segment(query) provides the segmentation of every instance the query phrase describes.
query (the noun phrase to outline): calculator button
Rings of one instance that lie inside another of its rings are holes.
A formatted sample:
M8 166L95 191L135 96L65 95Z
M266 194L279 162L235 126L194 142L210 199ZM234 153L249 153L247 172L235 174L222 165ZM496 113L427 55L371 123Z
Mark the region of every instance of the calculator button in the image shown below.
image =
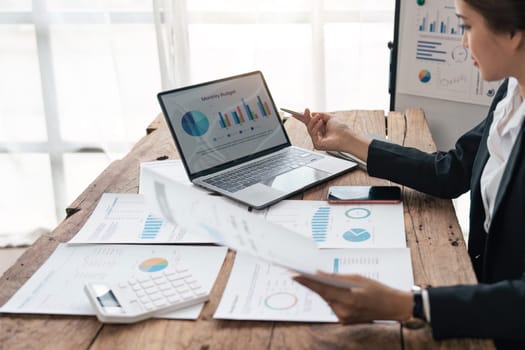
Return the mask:
M158 307L161 307L167 305L166 301L163 299L159 299L161 300L154 301L154 305Z
M184 267L178 266L174 269L178 272L176 273L188 272L188 269Z
M177 288L184 287L185 285L183 281L175 281L177 282L172 282L172 286L175 288Z
M146 289L152 287L156 286L155 285L150 279L149 281L143 282L141 284L142 288Z
M172 271L163 271L163 275L168 276L177 275L177 273Z
M201 285L196 281L193 282L189 284L190 288L194 290L202 288L201 287Z
M166 297L168 297L176 294L173 290L169 289L167 290L162 292L162 295Z
M187 289L186 285L182 285L184 286L181 286L177 288L176 289L178 293L182 293L188 291L188 287Z
M149 295L149 296L152 301L155 301L163 298L161 294L157 292L155 293Z
M200 289L202 290L194 290L194 294L198 296L202 296L206 294L204 290Z
M190 284L190 283L198 281L196 279L192 277L189 277L184 279L186 283Z
M174 296L170 296L166 299L171 303L175 303L181 300L181 298L176 295L172 295Z
M171 286L167 283L163 283L165 284L158 285L158 286L161 291L165 291L171 289Z
M157 289L154 285L153 287L147 288L144 289L144 290L148 295L152 295L151 294L156 292L157 290Z
M177 275L171 275L167 277L169 279L167 280L173 281L177 281L185 279L181 276Z
M193 293L189 291L185 291L187 292L180 293L180 296L185 300L191 299L193 297Z
M142 283L150 280L149 276L142 276L144 277L139 277L138 276L137 281Z

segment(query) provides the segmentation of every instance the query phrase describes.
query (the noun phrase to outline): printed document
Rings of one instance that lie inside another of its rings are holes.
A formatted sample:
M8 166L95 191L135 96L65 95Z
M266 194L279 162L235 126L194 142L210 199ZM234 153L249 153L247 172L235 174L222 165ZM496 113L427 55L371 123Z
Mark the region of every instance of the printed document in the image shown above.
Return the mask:
M181 243L214 243L213 239L208 234L190 232L176 224L171 223L158 216L150 215L143 195L127 193L104 193L93 212L81 229L68 243L73 244L100 243L127 244L125 243L136 244Z
M245 252L265 260L307 275L313 279L343 287L356 286L350 282L323 276L316 275L317 270L326 270L325 259L315 243L308 237L295 232L286 227L278 225L264 219L259 215L247 212L236 206L201 193L157 173L144 169L143 176L146 198L151 209L157 215L162 216L169 221L179 225L192 232L203 232L215 237L216 241L237 251ZM398 274L408 273L411 277L410 265L398 264L396 270ZM184 201L179 200L184 197Z
M288 228L292 231L305 235L315 242L319 248L397 248L406 247L406 240L404 227L403 204L355 204L351 205L335 204L331 205L324 201L285 200L258 213L270 221Z
M228 249L224 247L167 246L155 245L92 245L72 246L61 243L48 259L18 291L0 308L0 312L9 313L79 315L96 315L83 289L86 282L109 282L113 283L126 280L150 273L173 267L180 263L191 269L194 275L201 283L205 290L209 293L214 284L226 255ZM163 318L180 319L197 319L201 311L203 304L158 316Z
M337 318L325 301L314 292L292 280L290 271L244 253L238 252L226 287L214 317L222 319L289 321L308 322L337 322ZM360 249L326 250L322 251L323 262L325 271L341 273L357 273L403 290L409 290L413 284L410 256L408 248L395 248L393 249Z

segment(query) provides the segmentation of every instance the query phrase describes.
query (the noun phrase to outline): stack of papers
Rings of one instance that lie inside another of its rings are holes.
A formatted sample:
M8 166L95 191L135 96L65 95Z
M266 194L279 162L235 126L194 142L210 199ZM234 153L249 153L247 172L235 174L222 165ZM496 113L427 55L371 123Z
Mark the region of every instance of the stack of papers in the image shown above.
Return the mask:
M292 280L290 270L304 274L324 282L347 288L356 286L315 274L320 270L343 274L358 273L399 289L410 289L413 283L410 253L406 246L402 204L330 205L323 201L301 201L285 200L265 210L249 212L246 207L221 197L214 196L190 183L180 160L141 163L140 187L139 194L104 193L90 217L80 231L67 244L60 244L52 255L0 310L6 313L20 313L86 315L95 314L82 288L86 282L125 280L148 272L146 266L162 264L152 270L175 265L179 262L191 269L208 291L213 287L229 247L238 251L227 286L215 314L215 318L230 319L311 322L337 322L336 318L330 308L317 294ZM160 317L183 319L196 319L203 307L199 305L167 314ZM218 243L225 247L189 246L195 243ZM175 246L158 244L184 244Z
M319 270L338 273L359 273L396 288L407 290L411 288L413 279L409 250L406 246L402 205L330 205L320 201L284 201L267 210L254 213L195 191L156 172L145 169L142 174L144 194L154 213L195 233L208 234L216 241L237 251L237 257L215 317L227 319L272 320L315 322L336 322L335 317L321 298L292 280L289 269L329 283L337 284L334 279L322 278L315 273ZM174 198L185 198L183 204ZM322 250L318 247L339 249Z
M202 235L190 233L186 230L159 217L152 215L148 209L143 194L105 193L90 217L78 233L66 244L60 244L50 257L20 289L0 308L0 312L9 313L56 314L67 315L92 315L96 314L83 290L85 284L89 282L111 282L125 281L148 273L170 268L180 263L189 268L207 291L211 291L227 253L227 247L193 246L186 245L192 243L214 243L213 238L206 234ZM174 178L195 191L199 191L188 179L180 161L144 162L140 168L150 168L160 173ZM197 319L204 304L200 304L163 315L158 317L180 319ZM185 246L157 245L160 243L179 243Z

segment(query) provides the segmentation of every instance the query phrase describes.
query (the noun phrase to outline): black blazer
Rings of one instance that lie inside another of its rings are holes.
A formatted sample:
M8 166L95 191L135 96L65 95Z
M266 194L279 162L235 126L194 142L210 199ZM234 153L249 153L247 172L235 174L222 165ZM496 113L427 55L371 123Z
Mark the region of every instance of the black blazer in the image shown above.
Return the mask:
M430 288L429 295L431 310L431 323L433 335L436 339L463 337L494 338L498 347L525 348L525 136L525 129L522 125L506 166L496 198L494 213L488 233L483 228L485 216L480 189L480 178L488 158L487 139L496 104L506 96L508 81L504 81L493 101L486 119L459 139L453 150L430 154L414 149L375 140L370 144L367 166L370 175L387 179L442 198L453 198L471 190L470 228L468 250L479 284L471 285ZM403 169L397 173L391 169Z

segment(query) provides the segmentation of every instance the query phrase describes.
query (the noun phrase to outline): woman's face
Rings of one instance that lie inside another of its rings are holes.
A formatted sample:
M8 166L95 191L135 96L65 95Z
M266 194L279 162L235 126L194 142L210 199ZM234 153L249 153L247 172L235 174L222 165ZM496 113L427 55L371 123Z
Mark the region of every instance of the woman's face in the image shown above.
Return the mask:
M475 66L479 68L482 78L487 81L496 81L505 78L509 75L509 59L511 54L509 45L510 37L510 33L495 33L488 27L486 22L483 17L463 0L455 0L456 12L464 29L464 33L462 39L463 46L469 49L471 57Z

